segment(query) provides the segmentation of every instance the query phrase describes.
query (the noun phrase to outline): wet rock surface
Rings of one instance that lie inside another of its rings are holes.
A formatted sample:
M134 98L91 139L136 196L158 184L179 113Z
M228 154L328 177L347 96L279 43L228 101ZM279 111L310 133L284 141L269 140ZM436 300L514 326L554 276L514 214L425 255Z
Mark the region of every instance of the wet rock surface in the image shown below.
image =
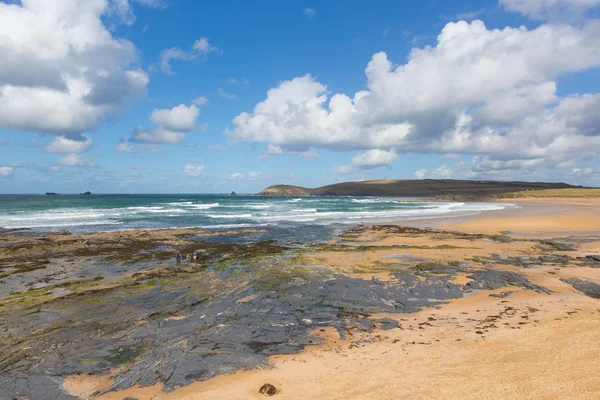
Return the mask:
M476 271L467 277L473 280L465 285L465 289L493 290L509 286L513 286L535 291L541 293L550 294L551 292L545 288L531 283L528 279L523 276L513 272L487 269L489 270L484 270Z
M160 263L169 251L158 246L159 237L147 239L143 232L134 237L137 248L116 256L111 243L59 236L59 253L42 269L7 275L5 281L21 286L21 292L6 292L0 303L0 400L22 397L33 399L72 399L61 386L63 376L77 374L104 374L115 368L121 368L109 390L125 389L134 385L147 386L162 382L166 392L193 382L240 370L267 366L270 355L297 353L307 346L323 341L310 333L318 329L334 327L343 339L355 332L395 329L399 323L393 318L371 318L372 313L412 313L427 307L436 307L469 291L517 287L542 293L550 292L516 273L490 269L461 260L452 262L416 262L406 269L389 271L389 279L363 279L349 276L328 268L304 264L295 252L318 251L306 246L288 247L272 240L252 241L237 239L234 234L209 237L180 237L169 231L168 243L189 252L200 249L198 262L188 264ZM454 283L455 275L467 273L471 281L465 285ZM64 258L64 254L73 249L81 253L78 259ZM344 246L343 251L362 251L364 246ZM407 235L425 235L430 231L406 230ZM3 261L13 265L8 253L3 254ZM90 254L80 250L80 246L91 247ZM441 232L441 236L453 237L454 233ZM505 240L484 236L484 240ZM390 234L387 228L376 233ZM463 240L483 239L466 236ZM392 234L402 234L396 228Z
M503 291L503 292L495 294L491 294L488 296L492 297L501 298L505 298L510 296L515 293L517 292L513 291Z
M582 292L588 296L593 298L600 299L600 284L591 281L575 278L571 278L567 279L563 279L562 281L570 285L578 291Z
M449 299L462 297L465 288L451 282L451 277L432 275L424 277L412 274L396 274L394 280L385 282L344 277L325 276L299 281L288 276L280 278L279 284L267 290L260 286L241 285L229 292L223 288L239 286L223 281L228 278L243 283L250 276L229 271L220 278L214 276L198 279L186 289L179 284L160 284L132 289L120 288L104 293L104 301L96 303L92 294L56 302L24 315L16 312L5 317L14 331L35 333L28 340L2 349L0 390L10 398L21 395L35 398L39 390L54 394L54 398L69 398L59 389L59 377L79 373L102 373L113 367L130 365L117 375L110 390L123 389L134 385L147 386L163 381L166 391L220 374L267 366L269 355L295 353L320 340L308 333L317 327L335 326L343 338L348 330L394 329L398 323L391 319L370 320L367 314L380 312L408 313L440 304ZM466 288L487 289L512 285L538 291L548 292L516 274L493 271L477 271ZM77 323L71 320L73 312L83 316ZM210 283L214 278L219 284Z

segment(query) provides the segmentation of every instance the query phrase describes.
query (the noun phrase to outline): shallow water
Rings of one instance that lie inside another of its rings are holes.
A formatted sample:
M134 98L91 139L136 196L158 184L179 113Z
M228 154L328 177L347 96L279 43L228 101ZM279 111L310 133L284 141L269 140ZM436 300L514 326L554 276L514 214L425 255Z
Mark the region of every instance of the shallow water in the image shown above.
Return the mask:
M278 197L176 194L172 195L98 195L86 196L72 195L50 196L28 195L0 195L0 228L26 228L42 232L64 230L78 233L117 230L198 227L210 229L230 229L250 227L277 227L279 236L285 236L295 240L311 240L315 232L331 233L326 227L387 220L401 220L471 214L510 207L506 204L484 203L447 203L397 202L395 198L357 197Z

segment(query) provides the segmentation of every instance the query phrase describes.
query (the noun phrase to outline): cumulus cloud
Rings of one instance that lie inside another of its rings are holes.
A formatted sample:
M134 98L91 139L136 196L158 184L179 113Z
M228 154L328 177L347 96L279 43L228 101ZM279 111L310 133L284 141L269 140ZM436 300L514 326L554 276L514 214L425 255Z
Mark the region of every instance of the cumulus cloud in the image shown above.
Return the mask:
M131 140L135 141L144 142L170 144L177 144L182 142L185 138L187 134L193 130L202 130L206 129L206 125L196 125L196 121L200 113L199 108L195 105L188 106L181 104L171 109L154 109L150 117L151 121L159 126L155 128L145 128L138 126L133 130Z
M138 51L129 40L114 37L104 24L104 18L122 10L117 6L123 1L45 0L29 0L18 4L0 2L0 109L0 128L49 133L81 139L80 133L92 130L107 116L121 108L126 98L143 94L148 83L148 76L139 66Z
M1 177L5 177L13 175L14 171L14 167L6 166L0 166L0 175Z
M246 77L242 77L239 79L233 77L229 77L228 80L228 84L232 85L240 83L245 86L249 86L250 83Z
M267 154L260 157L264 160L270 158L270 156L275 155L292 154L296 154L305 159L316 160L320 158L319 154L315 150L311 149L304 151L298 151L285 149L278 145L269 144L267 147Z
M162 51L160 55L160 67L164 74L172 74L171 60L191 61L196 59L201 56L205 56L212 52L221 52L220 49L210 44L209 39L205 37L202 37L194 42L190 51L187 51L174 47Z
M200 106L207 105L209 102L208 98L207 98L203 96L199 96L192 100L192 103L198 106Z
M218 88L217 91L218 96L229 100L235 100L237 97L237 95L226 92L223 88Z
M388 165L396 154L404 152L474 154L500 161L539 158L548 166L576 157L600 151L599 117L596 111L600 105L600 94L589 94L558 96L557 91L558 76L600 67L600 21L592 20L578 26L544 24L534 29L520 28L488 29L481 20L463 21L447 24L438 36L436 45L412 49L405 64L394 64L384 52L375 53L366 68L366 89L349 96L345 94L330 94L326 86L308 74L283 82L268 91L265 99L257 104L252 112L241 113L233 119L232 128L225 132L235 140L267 143L271 155L279 150L300 152L315 147L346 151L360 150L367 152L354 158L353 167ZM380 157L384 162L374 161Z
M378 149L375 149L363 152L356 156L352 160L352 166L359 168L366 169L375 168L381 166L390 165L397 156L394 150L387 151Z
M320 157L318 153L314 150L310 150L299 153L299 156L302 158L312 160L318 160Z
M259 172L249 172L245 175L241 173L237 172L230 174L229 179L232 180L250 180L248 181L256 180L260 178L262 174Z
M303 14L309 19L311 19L316 15L316 11L314 9L310 8L306 8L303 10Z
M58 136L44 148L44 151L50 153L79 153L84 152L90 149L92 145L92 140L85 135L81 135L84 140L73 140L68 138L64 136Z
M54 165L60 167L76 167L88 169L89 168L95 168L98 166L90 160L82 158L80 154L72 153L57 161Z
M184 169L185 176L186 175L190 177L197 177L202 175L204 170L204 165L199 165L187 164Z
M351 172L353 172L353 168L350 166L336 166L332 168L332 171L339 174L347 174Z
M499 0L500 4L510 11L518 12L532 19L541 20L555 20L578 19L583 17L585 13L600 5L600 0Z
M248 172L247 175L247 179L250 180L255 180L260 178L262 174L259 172Z
M135 150L134 145L130 142L126 140L121 140L114 151L119 152L132 153L136 151Z
M195 122L200 113L199 109L194 105L188 106L181 104L171 109L154 109L150 117L150 120L168 130L181 131L189 131L194 128Z
M418 179L424 179L426 176L428 172L428 170L426 169L420 169L416 171L415 170L414 176Z

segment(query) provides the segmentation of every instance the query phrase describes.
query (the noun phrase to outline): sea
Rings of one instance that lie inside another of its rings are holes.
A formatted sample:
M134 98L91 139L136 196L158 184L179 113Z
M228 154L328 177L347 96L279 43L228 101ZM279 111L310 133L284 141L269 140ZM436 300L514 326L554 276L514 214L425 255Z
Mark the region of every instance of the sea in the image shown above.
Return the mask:
M425 202L385 197L272 197L248 195L233 196L220 194L108 194L104 195L0 195L0 228L8 229L25 228L34 232L69 231L75 233L99 232L123 230L200 227L206 229L225 230L243 228L269 228L274 235L284 235L301 240L310 240L312 235L319 236L352 224L468 215L510 207L510 205L493 203Z

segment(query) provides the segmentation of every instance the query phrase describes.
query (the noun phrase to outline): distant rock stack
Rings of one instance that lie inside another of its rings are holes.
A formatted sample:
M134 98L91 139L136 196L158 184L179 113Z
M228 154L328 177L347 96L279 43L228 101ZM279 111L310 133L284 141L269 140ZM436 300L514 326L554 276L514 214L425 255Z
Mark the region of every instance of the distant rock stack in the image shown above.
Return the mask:
M92 193L88 191L87 191L83 193L80 193L80 195L84 195L87 196L92 195Z
M234 191L232 191L231 194L231 196L237 196L237 193Z

